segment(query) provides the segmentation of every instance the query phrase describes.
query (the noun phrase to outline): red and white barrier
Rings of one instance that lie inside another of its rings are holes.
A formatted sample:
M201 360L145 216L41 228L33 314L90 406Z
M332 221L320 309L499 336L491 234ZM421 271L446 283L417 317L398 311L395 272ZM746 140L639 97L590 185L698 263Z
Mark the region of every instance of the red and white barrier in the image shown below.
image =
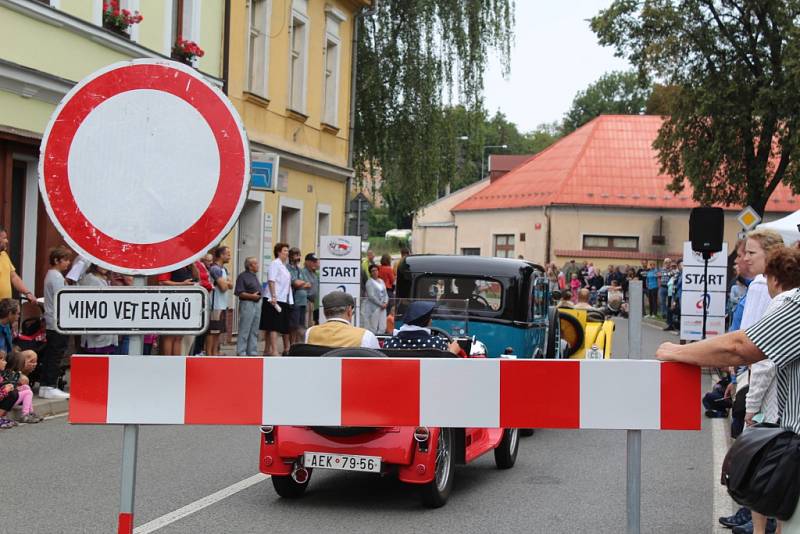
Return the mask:
M317 357L258 358L252 357L73 356L71 367L70 423L82 424L159 424L389 426L508 427L542 428L699 430L701 426L699 401L701 394L700 369L693 366L647 360L558 360L321 358Z

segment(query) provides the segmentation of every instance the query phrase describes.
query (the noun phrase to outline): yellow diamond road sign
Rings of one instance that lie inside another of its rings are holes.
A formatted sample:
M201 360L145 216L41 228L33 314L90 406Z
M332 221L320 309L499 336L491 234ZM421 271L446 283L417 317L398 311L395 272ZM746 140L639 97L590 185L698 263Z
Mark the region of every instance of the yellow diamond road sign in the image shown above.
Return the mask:
M737 217L737 219L744 229L748 231L752 229L761 222L761 218L755 210L752 207L748 206L743 210L741 211Z

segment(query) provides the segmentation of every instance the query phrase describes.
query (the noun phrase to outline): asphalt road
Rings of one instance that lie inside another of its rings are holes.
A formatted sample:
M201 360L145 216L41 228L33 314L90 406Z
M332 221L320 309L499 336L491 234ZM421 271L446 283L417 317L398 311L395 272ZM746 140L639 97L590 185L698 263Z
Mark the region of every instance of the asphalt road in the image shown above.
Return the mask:
M625 431L563 431L539 430L533 437L523 438L516 466L509 471L497 471L491 454L456 470L454 489L447 505L435 511L422 508L413 489L391 478L315 471L307 495L299 501L280 500L267 479L156 530L159 534L220 532L321 533L388 532L476 532L617 533L625 531ZM0 528L30 533L107 533L116 531L122 429L113 427L69 426L64 418L55 418L38 425L28 425L0 433L3 452L0 463L4 489L0 513ZM254 475L257 471L258 430L245 427L142 427L140 434L135 524L142 525ZM713 484L711 432L705 426L702 432L643 432L642 533L711 533ZM660 340L677 338L645 325L643 336L645 354L652 354ZM615 351L618 357L626 353L626 323L620 320L615 338Z

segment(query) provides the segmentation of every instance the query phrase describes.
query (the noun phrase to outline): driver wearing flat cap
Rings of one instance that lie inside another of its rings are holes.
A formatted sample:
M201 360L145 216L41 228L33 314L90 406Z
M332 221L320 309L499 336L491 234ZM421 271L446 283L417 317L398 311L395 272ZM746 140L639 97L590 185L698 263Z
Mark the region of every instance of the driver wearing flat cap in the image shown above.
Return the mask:
M352 296L342 291L334 291L322 297L322 305L326 319L325 323L306 329L305 343L330 347L361 347L375 349L380 349L376 336L368 330L351 325L355 303Z
M402 318L404 323L395 336L387 340L383 347L387 349L436 349L450 352L454 354L461 354L461 349L457 341L447 342L445 338L432 333L430 328L432 321L432 316L436 303L425 301L414 301L409 306Z

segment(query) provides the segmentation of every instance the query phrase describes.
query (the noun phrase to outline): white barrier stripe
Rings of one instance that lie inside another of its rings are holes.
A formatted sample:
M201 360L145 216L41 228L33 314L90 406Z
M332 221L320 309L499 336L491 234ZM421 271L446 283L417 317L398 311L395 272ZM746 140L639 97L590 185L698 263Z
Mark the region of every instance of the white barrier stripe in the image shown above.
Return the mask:
M580 429L659 429L661 416L660 397L661 392L660 373L660 361L583 360L580 364Z
M185 396L186 386L185 357L173 356L152 356L144 358L114 357L109 358L109 373L107 415L107 423L162 424L183 424L185 419Z
M495 359L478 361L469 367L462 366L457 359L421 359L420 364L420 425L432 426L477 427L499 428L500 408L500 360Z
M263 368L264 375L262 421L265 424L278 425L312 425L337 426L341 424L341 360L337 358L265 358Z

